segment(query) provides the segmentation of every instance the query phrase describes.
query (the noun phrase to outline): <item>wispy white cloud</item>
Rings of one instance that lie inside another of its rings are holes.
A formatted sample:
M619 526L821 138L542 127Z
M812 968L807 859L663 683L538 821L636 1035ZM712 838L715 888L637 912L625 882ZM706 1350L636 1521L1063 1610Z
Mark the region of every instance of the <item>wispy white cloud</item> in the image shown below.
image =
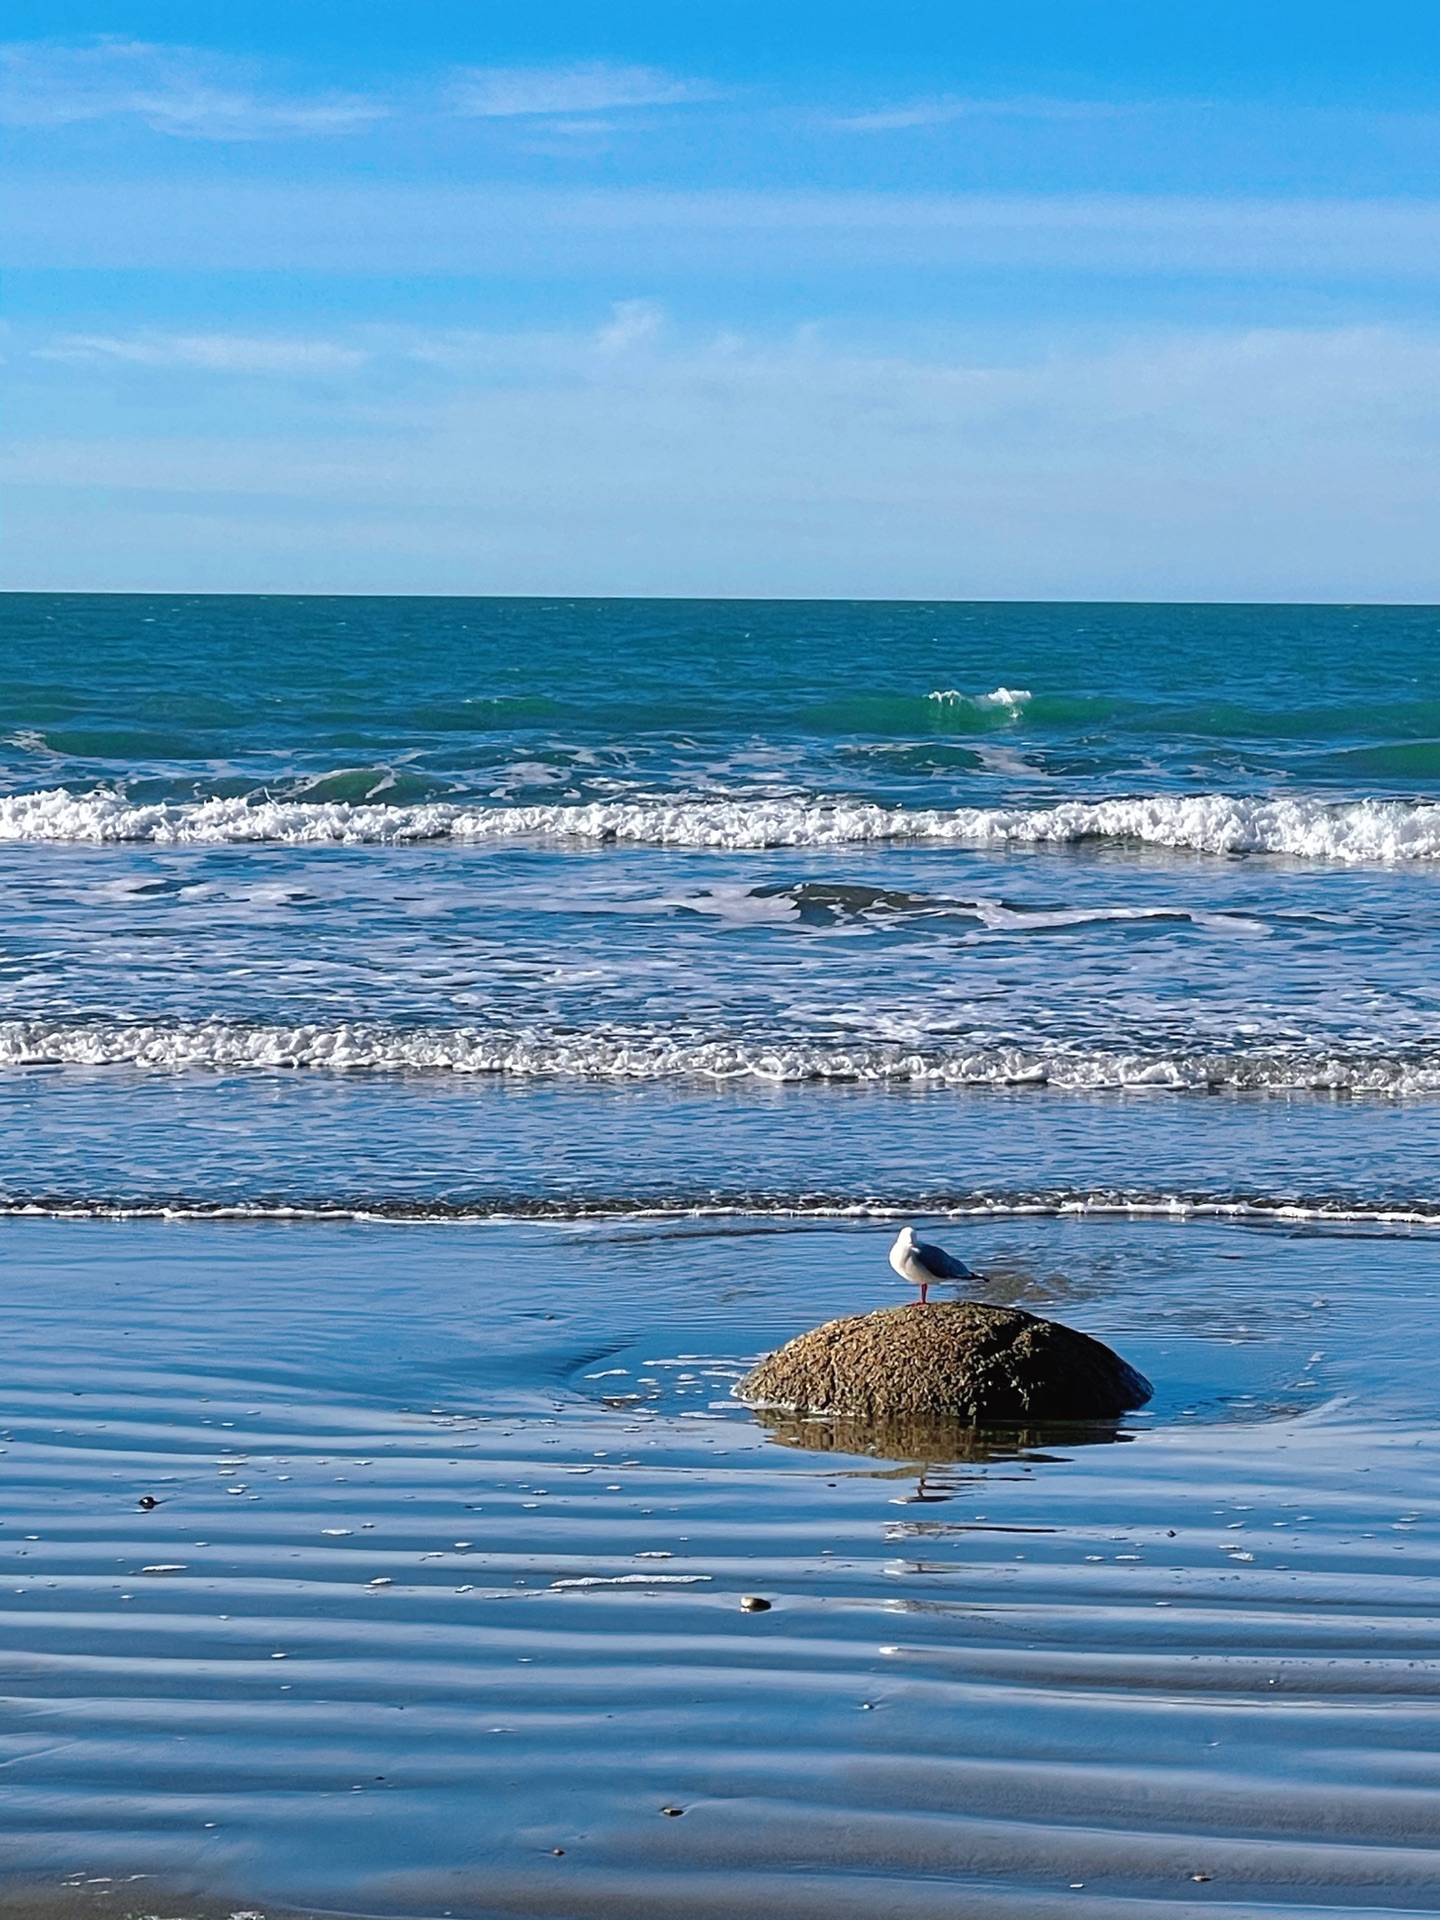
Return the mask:
M186 369L224 374L320 377L352 372L365 365L371 356L364 349L323 340L227 334L151 333L127 336L69 334L35 349L35 357L62 362L137 366L151 368Z
M622 355L638 356L649 367L670 323L665 309L653 301L633 299L613 303L608 317L592 330L531 330L517 335L471 329L418 330L397 326L360 328L348 339L255 333L197 333L146 329L128 333L65 333L20 346L20 356L63 366L196 373L228 376L331 379L377 369L392 386L410 369L426 369L457 385L499 378L529 381L588 379Z
M828 123L840 129L858 132L889 132L936 126L963 120L980 121L1006 119L1054 122L1112 120L1151 110L1143 104L1028 96L1008 98L975 98L949 95L916 99L892 107L836 117Z
M619 109L678 105L713 97L712 89L649 67L594 63L560 67L494 67L467 69L455 78L448 98L459 112L485 118L590 116Z
M278 94L255 87L239 64L194 49L105 36L87 43L13 42L0 47L0 119L11 126L55 129L83 122L130 116L161 134L211 140L245 140L351 132L386 117L391 109L376 98L330 92L299 96Z
M603 115L629 110L674 106L714 97L713 88L646 66L599 63L551 66L466 68L388 97L335 91L285 92L264 83L252 64L196 48L103 35L84 42L34 41L0 44L0 120L12 126L54 130L86 122L130 118L161 134L211 140L249 140L352 132L389 118L446 112L486 119L539 123L547 137L591 139L617 130Z
M665 311L655 303L642 300L629 300L614 305L611 319L597 332L596 343L602 352L614 354L653 344L660 338L666 319Z

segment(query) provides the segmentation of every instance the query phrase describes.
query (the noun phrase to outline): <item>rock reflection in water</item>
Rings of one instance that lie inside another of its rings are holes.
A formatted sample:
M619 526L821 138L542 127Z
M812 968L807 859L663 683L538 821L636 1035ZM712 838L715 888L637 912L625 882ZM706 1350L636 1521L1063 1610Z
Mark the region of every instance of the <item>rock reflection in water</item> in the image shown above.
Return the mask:
M939 1416L868 1417L830 1414L801 1415L773 1408L751 1408L753 1418L771 1440L788 1447L811 1452L848 1454L903 1463L921 1474L954 1465L978 1464L1023 1456L1030 1462L1062 1464L1063 1457L1040 1449L1113 1444L1133 1438L1113 1422L1051 1424L1022 1427L975 1427Z

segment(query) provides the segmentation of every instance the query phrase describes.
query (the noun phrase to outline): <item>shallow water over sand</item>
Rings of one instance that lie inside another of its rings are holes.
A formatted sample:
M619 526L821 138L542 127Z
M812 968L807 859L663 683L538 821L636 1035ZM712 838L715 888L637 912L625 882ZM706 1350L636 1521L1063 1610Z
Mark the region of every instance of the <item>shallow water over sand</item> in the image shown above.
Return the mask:
M1018 1301L1109 1339L1161 1386L1153 1406L1111 1435L1025 1435L909 1461L786 1444L729 1398L729 1383L754 1355L821 1317L893 1300L880 1225L760 1221L401 1226L5 1221L7 1391L0 1468L6 1874L15 1911L178 1913L300 1908L456 1916L1046 1916L1052 1913L1440 1913L1440 1665L1433 1646L1440 1554L1430 1355L1440 1319L1431 1233L1107 1220L1002 1219L945 1232L988 1276L984 1297Z

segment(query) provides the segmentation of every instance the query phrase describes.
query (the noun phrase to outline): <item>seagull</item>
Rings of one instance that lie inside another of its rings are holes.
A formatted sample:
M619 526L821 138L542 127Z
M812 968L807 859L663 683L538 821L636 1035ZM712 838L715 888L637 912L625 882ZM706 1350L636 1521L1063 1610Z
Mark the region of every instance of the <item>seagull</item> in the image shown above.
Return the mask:
M961 1280L978 1278L971 1269L938 1246L917 1241L913 1227L907 1226L901 1229L889 1253L889 1264L901 1278L920 1287L920 1304L926 1304L929 1283L949 1279Z

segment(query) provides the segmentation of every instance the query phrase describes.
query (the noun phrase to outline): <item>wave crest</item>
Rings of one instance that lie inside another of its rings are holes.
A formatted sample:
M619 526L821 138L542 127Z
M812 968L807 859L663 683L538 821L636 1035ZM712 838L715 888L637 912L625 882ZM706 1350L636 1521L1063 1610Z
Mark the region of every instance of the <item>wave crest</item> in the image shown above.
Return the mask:
M186 802L132 803L117 791L52 789L0 798L0 842L145 842L160 845L244 844L391 845L438 840L480 842L525 837L725 850L856 845L878 842L989 845L1049 845L1114 842L1223 855L1266 854L1344 862L1392 862L1440 859L1440 804L1372 799L1332 803L1311 797L1260 798L1212 794L1065 801L1050 807L907 809L842 798L703 797L487 807L438 802L395 806L246 797Z
M1000 711L1016 719L1033 697L1029 690L1008 688L1001 686L988 693L976 695L967 694L957 689L938 689L928 694L928 700L943 708L969 707L982 712Z

